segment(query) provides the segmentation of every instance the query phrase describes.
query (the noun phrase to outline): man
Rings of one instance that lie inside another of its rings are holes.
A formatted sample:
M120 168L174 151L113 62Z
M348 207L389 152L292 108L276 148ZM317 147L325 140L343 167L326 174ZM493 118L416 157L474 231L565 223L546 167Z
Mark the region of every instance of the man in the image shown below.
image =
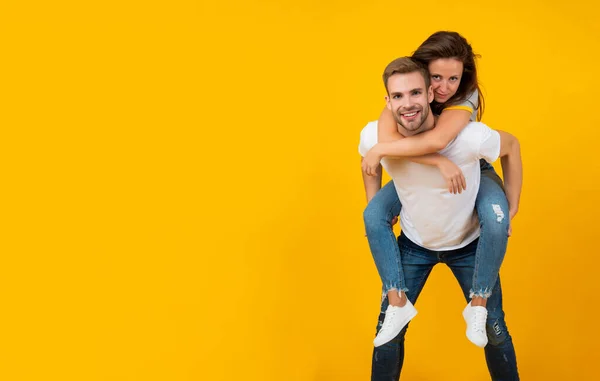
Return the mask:
M462 169L470 190L459 195L451 195L443 178L436 168L401 159L384 158L381 162L385 170L394 180L397 193L403 206L400 218L402 233L398 240L409 302L415 303L433 266L440 262L447 264L459 282L465 297L469 302L469 291L475 268L475 257L479 227L474 209L480 177L480 158L492 162L503 156L503 173L521 174L520 154L517 139L508 133L492 130L481 123L472 122L439 154L446 156ZM405 136L419 134L435 127L436 117L432 114L429 103L433 100L433 90L428 84L429 73L422 65L406 57L395 60L386 67L384 78L388 95L386 100L398 123L398 131ZM493 380L519 380L514 348L504 320L501 288L498 280L487 303L487 319L481 324L486 324L488 343L485 347L486 361ZM399 380L404 354L405 327L393 340L374 349L372 364L372 381ZM359 150L363 157L377 142L377 123L372 121L362 130ZM371 191L381 185L378 177L363 176L366 189ZM382 303L378 333L384 320L388 302L386 297ZM464 313L468 314L471 307L467 306Z

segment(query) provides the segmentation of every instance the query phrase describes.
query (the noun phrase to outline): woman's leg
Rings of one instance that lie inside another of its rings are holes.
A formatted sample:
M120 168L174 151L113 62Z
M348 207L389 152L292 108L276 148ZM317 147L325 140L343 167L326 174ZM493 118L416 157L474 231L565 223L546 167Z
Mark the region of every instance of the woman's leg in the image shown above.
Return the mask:
M485 329L485 320L487 316L487 302L497 281L499 271L506 252L510 220L508 203L503 188L501 180L490 164L482 160L481 167L481 180L475 207L478 214L480 226L480 234L475 257L475 264L471 288L469 293L471 300L463 312L467 325L467 338L478 346L485 346L488 341Z
M393 231L392 220L399 215L401 208L401 204L392 180L379 190L371 200L365 209L363 214L367 238L372 255L383 285L383 290L384 294L395 290L397 296L399 291L407 291L404 279L400 257L400 253L395 235Z
M470 293L474 305L484 305L491 294L496 282L501 265L505 255L508 241L508 229L510 224L509 207L501 180L490 164L483 161L480 186L475 206L478 214L481 232L477 248L475 268L472 287Z
M372 254L383 285L383 292L382 299L386 297L389 302L384 322L374 341L375 346L383 345L396 337L403 327L415 316L417 312L413 305L408 300L405 293L407 290L398 246L391 221L400 213L401 205L393 183L391 180L371 200L364 212L364 219L367 237Z

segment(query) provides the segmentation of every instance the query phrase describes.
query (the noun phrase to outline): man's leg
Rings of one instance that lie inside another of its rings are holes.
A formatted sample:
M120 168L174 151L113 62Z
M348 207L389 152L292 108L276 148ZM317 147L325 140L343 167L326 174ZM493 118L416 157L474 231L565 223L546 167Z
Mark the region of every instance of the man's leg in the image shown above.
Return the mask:
M499 277L487 302L487 306L488 314L486 324L486 329L488 337L488 343L485 348L485 354L488 368L493 381L518 381L519 379L515 350L513 345L512 338L509 333L504 319L505 315L502 306L502 293ZM477 240L466 247L462 249L447 252L441 255L442 261L446 263L451 269L459 283L466 300L469 301L469 293L471 288L475 263L475 252L477 245Z
M487 306L488 312L486 327L488 338L488 344L485 348L485 354L489 369L493 380L519 380L515 350L513 345L512 338L508 331L505 321L505 317L502 305L502 295L500 281L499 277L493 291L492 295L488 300Z
M398 240L406 285L408 289L406 294L409 299L414 305L434 265L438 263L437 256L431 252L418 246L411 242L402 234ZM402 330L396 337L389 342L381 346L374 348L372 360L372 370L371 381L399 381L400 373L404 359L404 339L408 324ZM384 297L381 305L381 310L378 321L377 332L378 333L384 320L388 302L387 297Z

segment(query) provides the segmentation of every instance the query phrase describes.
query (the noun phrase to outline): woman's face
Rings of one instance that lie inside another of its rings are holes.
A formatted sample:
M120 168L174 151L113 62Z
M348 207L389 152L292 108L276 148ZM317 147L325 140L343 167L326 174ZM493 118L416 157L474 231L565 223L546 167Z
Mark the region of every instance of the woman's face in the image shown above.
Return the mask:
M429 63L429 69L431 80L431 84L433 88L435 101L439 103L443 103L450 99L457 91L460 83L463 71L463 63L455 58L440 58Z

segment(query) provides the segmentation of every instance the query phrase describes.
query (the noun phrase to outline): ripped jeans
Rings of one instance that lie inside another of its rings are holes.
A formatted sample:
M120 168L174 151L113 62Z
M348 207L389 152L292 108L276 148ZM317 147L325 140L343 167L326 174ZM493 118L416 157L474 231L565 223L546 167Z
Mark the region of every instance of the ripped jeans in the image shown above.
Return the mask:
M475 271L476 261L475 251L479 248L477 240L463 248L449 251L434 251L423 248L412 242L402 234L398 239L398 243L408 288L407 297L414 305L434 266L439 263L444 263L451 269L461 288L466 300L469 300L470 286ZM499 276L495 279L492 293L487 302L488 315L486 325L488 342L484 350L489 373L493 381L518 381L519 377L515 351L512 340L507 328L502 303L502 294ZM404 360L404 345L405 335L409 324L391 341L379 347L374 348L372 359L372 381L398 381ZM377 333L382 326L388 304L387 296L382 303L378 321ZM438 295L440 295L445 290L439 290Z
M480 235L477 248L472 283L469 293L470 298L477 295L488 299L491 295L506 251L508 239L508 230L510 221L508 201L504 192L501 180L491 165L484 160L481 160L481 181L475 205L480 223ZM369 246L382 282L384 295L391 290L409 291L405 281L403 267L397 242L391 223L392 219L400 214L401 204L392 181L390 181L371 199L364 212L364 220Z

